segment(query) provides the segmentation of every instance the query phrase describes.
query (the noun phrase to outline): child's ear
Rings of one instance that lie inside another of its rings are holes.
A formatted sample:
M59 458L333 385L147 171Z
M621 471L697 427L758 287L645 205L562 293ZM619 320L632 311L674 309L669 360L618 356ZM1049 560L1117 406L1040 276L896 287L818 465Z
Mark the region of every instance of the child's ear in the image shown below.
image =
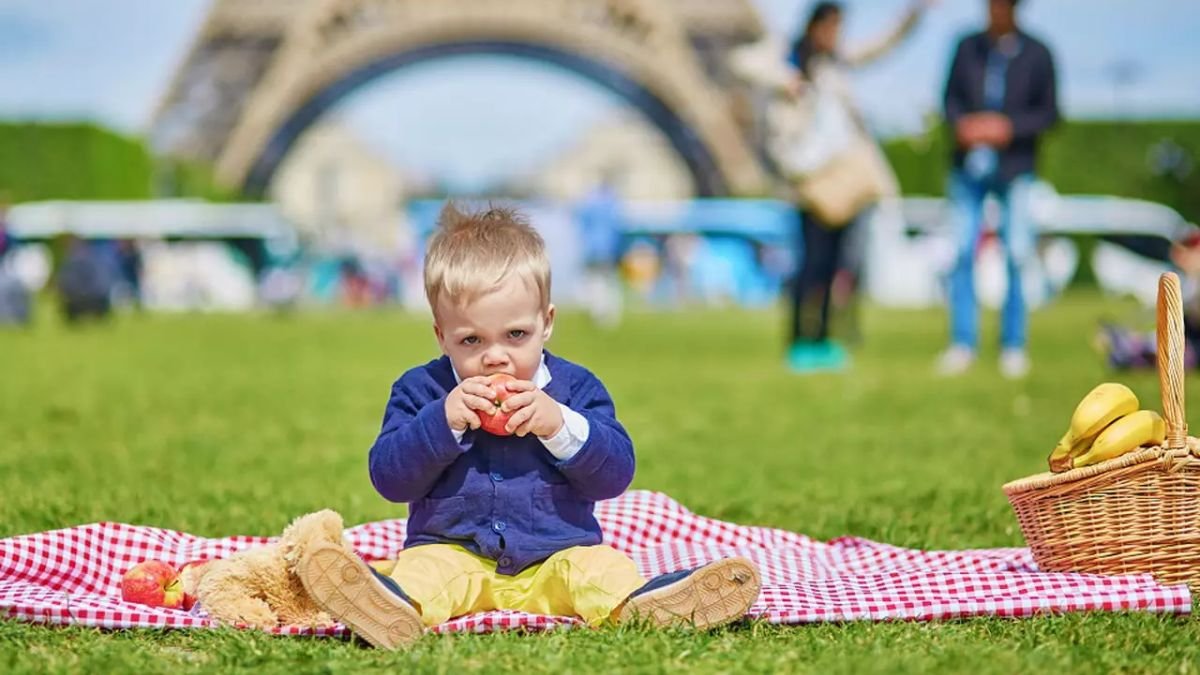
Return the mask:
M545 323L543 331L543 343L549 340L552 334L556 309L554 305L549 304L545 314Z
M435 320L432 325L435 336L440 347L445 351L444 346L444 336L440 327Z

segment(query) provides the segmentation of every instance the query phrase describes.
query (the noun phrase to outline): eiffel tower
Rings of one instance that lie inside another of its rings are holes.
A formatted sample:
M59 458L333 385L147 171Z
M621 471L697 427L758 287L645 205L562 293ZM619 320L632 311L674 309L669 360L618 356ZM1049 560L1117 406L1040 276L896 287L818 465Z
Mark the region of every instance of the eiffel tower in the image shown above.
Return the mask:
M458 54L504 54L554 62L616 93L638 109L663 132L688 165L700 195L748 194L763 189L765 171L752 139L748 98L724 65L727 50L761 36L762 26L749 0L216 0L153 116L149 132L151 144L159 154L211 162L221 183L252 195L263 195L282 159L303 131L348 93L379 76L411 64Z

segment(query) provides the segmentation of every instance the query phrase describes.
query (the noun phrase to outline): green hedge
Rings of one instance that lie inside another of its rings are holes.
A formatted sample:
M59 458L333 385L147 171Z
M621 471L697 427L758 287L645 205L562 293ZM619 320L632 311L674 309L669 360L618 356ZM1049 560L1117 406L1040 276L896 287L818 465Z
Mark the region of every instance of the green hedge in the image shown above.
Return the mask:
M215 188L210 169L201 165L154 159L141 139L122 135L90 123L44 123L0 122L0 198L15 202L56 199L96 200L147 199L156 196L191 196L225 200L235 197L235 193Z
M220 201L239 197L236 193L215 187L209 168L201 165L153 159L142 141L88 123L0 123L0 195L15 201L54 199L142 199L158 195L203 197ZM1200 222L1200 121L1170 122L1075 122L1061 124L1045 139L1040 171L1061 193L1108 194L1147 199L1173 206L1192 222ZM940 195L943 191L948 161L947 136L939 124L923 135L889 141L884 145L906 193ZM1181 149L1193 166L1186 176L1156 175L1150 159L1154 147L1166 141Z
M1200 223L1200 121L1152 121L1108 122L1075 121L1061 124L1045 138L1038 172L1064 194L1106 194L1145 199L1165 204L1178 210L1190 221ZM923 135L888 141L885 148L906 193L942 195L949 161L947 133L940 124ZM1158 176L1151 157L1164 143L1181 151L1191 170Z
M139 141L90 124L0 123L0 193L13 201L52 199L141 199L150 197L152 162L143 144Z

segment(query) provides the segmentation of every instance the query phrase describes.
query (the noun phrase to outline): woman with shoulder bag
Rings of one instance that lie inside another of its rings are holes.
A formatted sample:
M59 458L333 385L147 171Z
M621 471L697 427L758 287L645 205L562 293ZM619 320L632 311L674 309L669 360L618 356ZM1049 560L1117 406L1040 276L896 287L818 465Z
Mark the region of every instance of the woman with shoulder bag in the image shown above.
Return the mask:
M840 2L819 2L814 5L802 32L787 50L770 39L734 53L733 70L755 84L764 85L776 93L766 111L767 150L787 184L789 196L796 204L800 223L798 267L792 281L789 365L796 372L839 370L850 364L843 345L829 339L829 314L835 275L839 269L857 270L856 261L847 260L860 254L864 215L876 203L899 196L898 181L863 121L853 99L849 79L850 71L886 55L911 33L929 0L915 2L900 23L884 37L856 51L843 51L839 45L844 11Z

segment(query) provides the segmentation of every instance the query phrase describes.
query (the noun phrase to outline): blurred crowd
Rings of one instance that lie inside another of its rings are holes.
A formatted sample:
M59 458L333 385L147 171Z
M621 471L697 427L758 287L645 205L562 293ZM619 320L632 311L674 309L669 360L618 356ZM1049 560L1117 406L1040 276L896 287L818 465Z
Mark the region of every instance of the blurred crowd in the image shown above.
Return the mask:
M74 235L61 235L44 247L49 253L47 288L52 291L64 319L69 323L107 318L115 306L140 308L142 299L143 262L139 243L129 239L102 241L86 240ZM30 324L33 313L33 293L29 285L13 270L13 263L18 243L7 224L5 208L0 204L0 324Z

